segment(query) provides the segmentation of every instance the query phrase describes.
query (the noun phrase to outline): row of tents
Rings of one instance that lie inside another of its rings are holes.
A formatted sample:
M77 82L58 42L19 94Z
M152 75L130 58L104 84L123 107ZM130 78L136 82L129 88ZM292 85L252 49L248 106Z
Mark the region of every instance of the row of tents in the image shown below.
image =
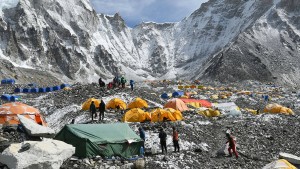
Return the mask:
M45 87L35 88L37 87L31 88L15 88L14 92L17 93L42 93L55 91L63 89L66 90L70 89L70 85L68 84L63 84L59 85L50 87Z

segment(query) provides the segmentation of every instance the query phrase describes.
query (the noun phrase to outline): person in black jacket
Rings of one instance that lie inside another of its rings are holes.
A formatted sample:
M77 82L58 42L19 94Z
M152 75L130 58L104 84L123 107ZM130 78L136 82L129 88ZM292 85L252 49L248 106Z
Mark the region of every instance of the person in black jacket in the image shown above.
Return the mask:
M165 153L167 153L167 148L166 143L167 135L163 129L162 127L160 130L159 136L160 140L160 142L163 155L165 150Z
M100 111L99 116L99 121L102 120L103 122L104 118L105 106L106 106L103 100L102 99L99 105L99 113Z
M97 116L95 103L94 105L94 101L92 101L90 106L90 110L92 118L92 122L95 114L95 119Z

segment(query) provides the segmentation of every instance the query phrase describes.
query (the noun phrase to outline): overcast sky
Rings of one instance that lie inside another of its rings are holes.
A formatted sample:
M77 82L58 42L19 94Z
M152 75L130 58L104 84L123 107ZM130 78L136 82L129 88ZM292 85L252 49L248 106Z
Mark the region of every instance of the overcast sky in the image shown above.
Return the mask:
M207 2L209 0L91 0L91 2L97 12L112 15L118 12L122 17L125 21L129 27L133 27L143 21L147 22L152 21L160 23L165 22L175 22L179 21L188 16L197 9L198 9L203 2Z

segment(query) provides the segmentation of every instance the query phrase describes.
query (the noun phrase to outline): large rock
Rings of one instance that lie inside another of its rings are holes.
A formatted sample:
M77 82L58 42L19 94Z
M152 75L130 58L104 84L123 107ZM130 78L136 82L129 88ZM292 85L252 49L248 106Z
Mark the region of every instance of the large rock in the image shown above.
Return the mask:
M46 169L44 168L51 169L59 169L62 164L64 160L71 157L75 152L75 147L58 140L47 139L47 140L41 142L31 141L25 141L25 146L27 143L30 145L28 150L21 149L23 143L16 144L12 144L6 149L3 152L0 156L0 163L6 164L9 168L14 169Z
M36 123L32 120L25 117L21 115L18 115L18 117L21 123L24 127L27 133L32 136L49 137L54 137L55 133L56 132L52 129L48 127L40 125Z

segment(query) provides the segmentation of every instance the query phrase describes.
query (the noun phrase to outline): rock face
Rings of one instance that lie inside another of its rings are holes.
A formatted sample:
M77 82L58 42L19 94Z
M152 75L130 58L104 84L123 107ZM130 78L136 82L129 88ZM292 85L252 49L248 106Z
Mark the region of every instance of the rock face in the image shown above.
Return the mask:
M211 0L205 3L188 17L177 23L143 23L131 29L126 26L124 21L118 13L113 16L108 16L96 13L87 0L21 0L17 6L8 10L4 10L0 22L0 56L1 62L11 62L11 71L16 67L24 67L35 68L47 71L62 80L89 82L96 81L100 76L104 79L108 79L118 74L124 74L129 78L135 79L148 78L171 78L200 79L204 78L223 81L234 81L250 79L264 81L275 81L288 84L295 85L300 83L299 55L300 43L299 30L300 26L298 9L300 5L297 0ZM5 76L10 76L15 73L6 72Z
M75 147L60 141L54 140L47 140L40 142L32 141L28 141L24 142L30 144L30 148L25 151L20 151L21 149L22 143L18 144L11 144L8 148L4 150L0 156L0 163L6 164L10 168L18 168L27 169L32 168L41 169L45 168L54 169L59 169L63 162L65 160L71 157L75 152Z

